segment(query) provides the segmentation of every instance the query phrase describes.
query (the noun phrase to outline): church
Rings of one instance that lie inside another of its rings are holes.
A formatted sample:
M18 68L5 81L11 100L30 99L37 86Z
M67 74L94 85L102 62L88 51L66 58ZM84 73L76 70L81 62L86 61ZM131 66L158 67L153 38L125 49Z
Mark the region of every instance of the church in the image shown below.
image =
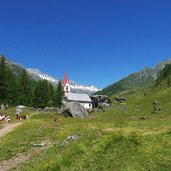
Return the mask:
M73 93L71 89L70 83L69 81L67 71L64 76L63 84L64 90L64 101L67 102L78 102L82 105L87 109L92 109L93 105L92 106L92 101L88 94L85 94Z

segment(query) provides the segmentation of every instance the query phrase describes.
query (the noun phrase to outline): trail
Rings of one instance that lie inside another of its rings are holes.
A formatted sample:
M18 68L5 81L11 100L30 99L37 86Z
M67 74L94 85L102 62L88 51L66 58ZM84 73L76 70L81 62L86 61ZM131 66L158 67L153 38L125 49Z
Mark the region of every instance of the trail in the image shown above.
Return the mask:
M8 160L6 160L0 163L0 171L7 171L13 168L17 167L18 163L19 164L27 160L29 160L27 159L31 156L24 154L19 154L18 156L14 156L14 157ZM18 170L17 168L15 169Z
M6 135L12 131L19 125L21 124L21 122L19 123L7 123L2 126L4 127L0 129L0 138L4 137Z

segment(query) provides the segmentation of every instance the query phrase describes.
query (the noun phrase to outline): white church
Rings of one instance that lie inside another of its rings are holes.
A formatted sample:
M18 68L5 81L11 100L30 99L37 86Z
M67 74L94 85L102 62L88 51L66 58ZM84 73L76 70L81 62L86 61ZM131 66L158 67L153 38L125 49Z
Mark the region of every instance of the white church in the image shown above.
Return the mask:
M84 94L74 93L71 92L71 88L70 83L69 81L67 71L64 76L63 85L64 86L65 100L67 102L78 102L82 105L87 109L92 109L93 105L92 107L92 101L88 94Z

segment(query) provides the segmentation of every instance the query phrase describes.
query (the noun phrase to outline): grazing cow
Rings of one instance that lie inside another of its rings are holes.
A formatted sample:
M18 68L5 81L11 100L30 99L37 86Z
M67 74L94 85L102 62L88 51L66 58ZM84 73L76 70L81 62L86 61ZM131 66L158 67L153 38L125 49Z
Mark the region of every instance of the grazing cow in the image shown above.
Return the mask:
M12 119L10 116L6 116L4 122L10 122Z
M6 122L10 122L12 119L12 117L5 115L1 115L0 117L0 121Z
M16 114L16 119L20 120L24 120L28 118L28 116L26 115L22 115Z

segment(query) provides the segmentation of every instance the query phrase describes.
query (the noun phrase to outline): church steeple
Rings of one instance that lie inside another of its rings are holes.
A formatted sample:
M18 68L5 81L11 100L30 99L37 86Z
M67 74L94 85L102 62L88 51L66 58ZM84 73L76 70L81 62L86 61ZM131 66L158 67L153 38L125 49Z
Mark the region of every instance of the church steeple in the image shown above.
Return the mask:
M70 85L68 77L68 73L66 72L65 71L63 83L64 85L64 92L66 93L70 93Z

